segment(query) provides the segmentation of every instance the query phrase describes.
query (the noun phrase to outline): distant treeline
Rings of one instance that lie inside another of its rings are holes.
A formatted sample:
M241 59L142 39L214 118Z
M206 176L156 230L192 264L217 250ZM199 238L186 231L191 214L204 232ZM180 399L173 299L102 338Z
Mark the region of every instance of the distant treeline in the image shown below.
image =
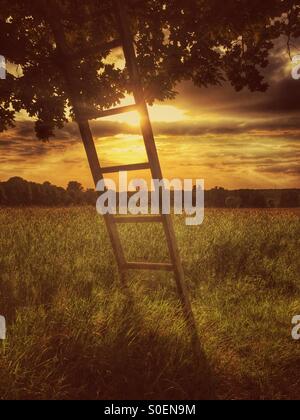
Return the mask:
M49 181L42 184L27 181L19 177L14 177L5 182L0 182L0 206L63 206L86 205L95 205L99 194L92 189L84 189L81 184L75 181L71 181L66 189L52 185ZM300 207L300 189L264 190L259 190L245 189L232 191L220 187L216 187L205 192L205 207L216 208L291 208Z

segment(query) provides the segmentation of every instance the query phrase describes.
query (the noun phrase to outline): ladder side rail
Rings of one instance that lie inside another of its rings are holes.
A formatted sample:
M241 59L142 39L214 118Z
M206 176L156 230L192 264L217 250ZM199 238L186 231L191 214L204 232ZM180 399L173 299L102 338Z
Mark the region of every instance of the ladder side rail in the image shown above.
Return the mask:
M120 0L115 0L115 7L118 25L120 30L124 53L129 73L133 81L133 91L136 103L139 105L141 116L141 128L145 143L147 153L151 166L152 178L161 180L163 178L151 123L147 106L145 100L137 64L133 41L124 7ZM174 267L174 272L179 295L186 318L193 332L197 330L188 291L186 284L175 233L171 217L170 215L162 215L164 228L171 259Z
M68 88L75 114L76 121L78 125L84 146L95 185L96 186L99 181L103 179L103 176L98 156L89 123L83 116L84 115L81 101L76 89L77 80L73 69L72 60L68 60L69 50L62 24L57 12L60 9L57 0L42 0L41 3L42 9L42 13L47 16L47 19L50 23L57 47L58 52L61 57L61 69L64 75ZM113 221L113 215L104 215L105 222L116 257L119 270L121 275L126 263L124 253L117 228ZM56 10L56 16L52 15L52 10Z

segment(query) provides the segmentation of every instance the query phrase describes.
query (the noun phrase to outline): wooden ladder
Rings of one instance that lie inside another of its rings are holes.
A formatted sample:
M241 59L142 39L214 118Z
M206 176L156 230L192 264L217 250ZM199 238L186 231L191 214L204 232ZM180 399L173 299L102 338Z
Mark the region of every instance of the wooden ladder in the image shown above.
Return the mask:
M152 179L162 180L163 178L152 128L139 74L133 39L122 0L114 0L114 10L120 35L120 40L113 41L102 47L110 49L122 46L130 78L135 104L98 112L91 119L96 119L138 110L140 117L140 125L148 160L147 162L109 167L101 167L88 119L84 114L82 105L76 87L76 80L74 76L66 39L59 21L48 14L61 59L65 59L63 70L71 95L76 118L86 152L95 185L104 178L104 174L115 173L122 171L134 171L147 169L151 171ZM155 216L117 216L106 214L104 219L116 259L121 279L124 280L125 274L128 270L162 270L174 272L178 293L185 317L194 337L198 342L197 329L185 280L173 225L170 215L162 214ZM170 257L170 263L130 262L126 261L117 226L121 223L162 223L164 229Z

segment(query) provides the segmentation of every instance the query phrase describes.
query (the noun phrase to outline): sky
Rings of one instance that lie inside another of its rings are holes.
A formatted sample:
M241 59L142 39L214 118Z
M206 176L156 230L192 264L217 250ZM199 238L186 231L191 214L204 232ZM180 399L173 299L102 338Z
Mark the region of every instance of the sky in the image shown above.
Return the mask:
M266 76L271 88L265 93L251 93L246 90L238 93L229 85L200 89L188 82L184 82L177 87L178 94L174 100L156 104L149 109L164 177L169 179L180 178L204 179L206 188L221 186L228 189L251 188L298 188L300 184L300 80L294 80L291 75L293 66L286 50L277 49L273 54ZM92 187L93 183L84 150L75 123L70 123L61 130L56 132L56 136L47 143L43 143L35 138L33 122L24 114L20 114L15 128L0 134L0 181L4 181L14 176L37 182L49 181L54 184L65 187L70 180L77 180L87 187ZM98 120L92 123L92 129L102 166L111 166L116 164L139 163L147 161L139 126L139 117L137 112ZM149 177L148 173L140 172L132 175L142 177ZM131 103L132 99L128 97L124 104Z

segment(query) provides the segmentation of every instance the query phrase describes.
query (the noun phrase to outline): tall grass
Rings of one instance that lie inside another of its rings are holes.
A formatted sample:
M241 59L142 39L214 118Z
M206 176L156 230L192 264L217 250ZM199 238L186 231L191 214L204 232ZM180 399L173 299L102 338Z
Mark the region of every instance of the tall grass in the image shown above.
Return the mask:
M291 339L291 318L300 312L300 232L299 213L287 210L277 211L236 210L232 211L212 210L207 212L204 224L198 227L186 227L182 218L176 217L175 226L205 358L200 366L195 364L186 327L181 312L172 275L167 273L132 272L127 276L128 290L123 290L120 286L114 259L103 222L92 208L73 208L69 209L4 209L0 211L0 314L6 317L8 324L8 337L0 350L0 399L85 398L96 399L199 399L210 398L241 399L300 398L299 343ZM167 261L167 253L160 228L152 225L140 227L126 225L120 229L129 260Z

